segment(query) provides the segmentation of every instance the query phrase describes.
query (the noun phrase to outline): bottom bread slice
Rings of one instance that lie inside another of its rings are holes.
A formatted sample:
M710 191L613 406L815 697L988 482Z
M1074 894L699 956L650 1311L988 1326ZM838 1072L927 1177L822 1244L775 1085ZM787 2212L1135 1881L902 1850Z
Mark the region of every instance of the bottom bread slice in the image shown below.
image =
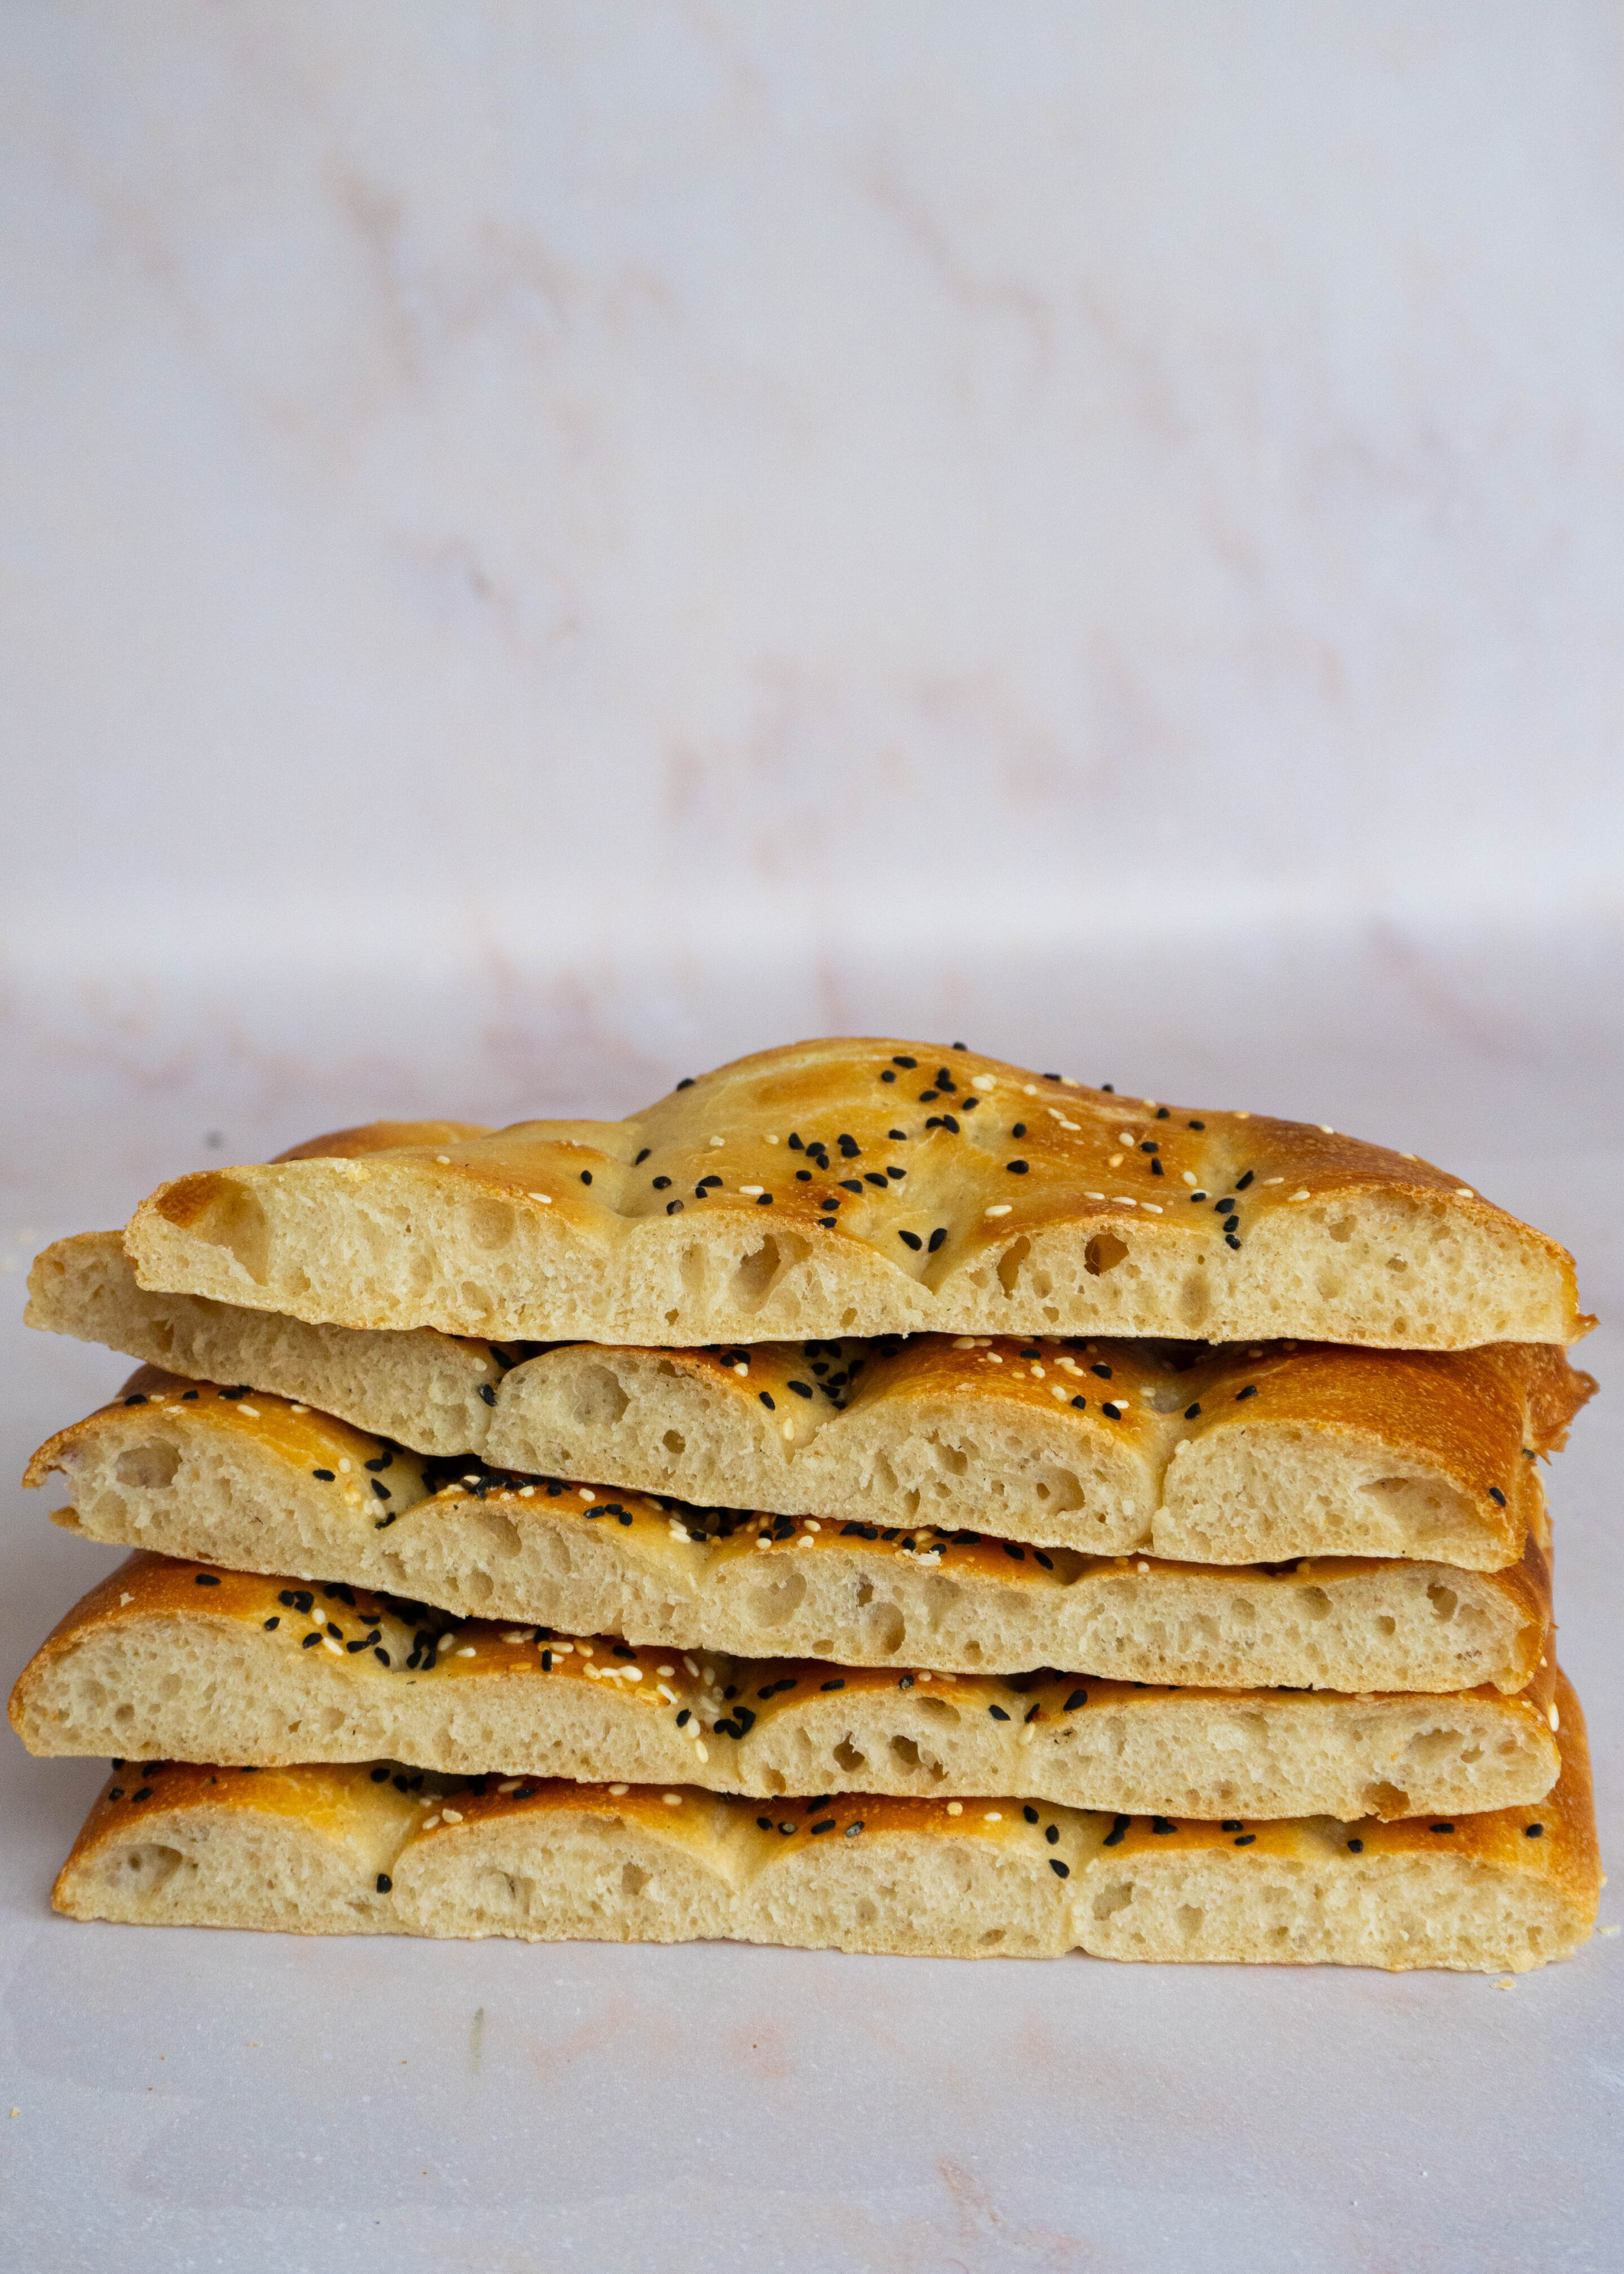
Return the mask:
M383 1764L253 1771L155 1764L115 1772L55 1884L56 1907L78 1918L324 1932L664 1941L716 1939L898 1954L1052 1956L1077 1948L1101 1957L1522 1971L1568 1954L1590 1935L1600 1885L1588 1758L1578 1702L1559 1676L1563 1765L1556 1787L1538 1806L1447 1819L1185 1822L1087 1812L1007 1799L941 1801L848 1795L765 1803L688 1788L481 1778L460 1784Z

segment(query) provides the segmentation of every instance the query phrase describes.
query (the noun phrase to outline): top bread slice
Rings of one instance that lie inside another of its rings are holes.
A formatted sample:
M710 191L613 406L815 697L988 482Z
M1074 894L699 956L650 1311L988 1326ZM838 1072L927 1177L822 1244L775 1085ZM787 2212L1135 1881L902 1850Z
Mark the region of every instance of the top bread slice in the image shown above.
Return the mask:
M1383 1347L1459 1349L1501 1340L1567 1344L1586 1330L1568 1253L1433 1166L1304 1124L1124 1098L967 1051L886 1040L830 1039L765 1051L702 1077L626 1121L532 1121L492 1133L466 1124L380 1125L313 1141L277 1162L200 1172L164 1185L137 1210L125 1237L141 1284L357 1329L434 1328L455 1335L658 1345L922 1332L1304 1338Z

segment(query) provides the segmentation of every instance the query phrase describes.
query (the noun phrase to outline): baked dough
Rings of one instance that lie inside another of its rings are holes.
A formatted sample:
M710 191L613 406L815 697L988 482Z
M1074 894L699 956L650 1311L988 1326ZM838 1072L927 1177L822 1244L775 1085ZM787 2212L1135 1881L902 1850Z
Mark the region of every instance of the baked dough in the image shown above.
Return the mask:
M69 1612L24 1670L11 1697L11 1721L36 1755L133 1754L253 1766L389 1758L447 1773L518 1773L594 1781L680 1782L764 1797L852 1789L945 1797L1001 1791L1086 1808L1214 1818L1462 1814L1539 1800L1559 1773L1550 1664L1514 1698L1486 1689L1441 1698L1150 1688L1053 1674L1004 1679L674 1653L488 1622L458 1623L428 1608L335 1584L311 1585L138 1553Z
M1101 1555L1145 1549L1173 1558L1241 1563L1317 1554L1419 1556L1483 1570L1515 1563L1526 1542L1529 1464L1564 1443L1571 1419L1596 1386L1554 1344L1493 1344L1474 1352L1410 1353L1274 1344L1223 1349L1099 1339L921 1337L665 1351L492 1344L435 1332L347 1329L139 1287L117 1233L62 1240L38 1258L31 1279L30 1324L96 1340L192 1379L247 1384L314 1405L428 1455L476 1453L508 1470L590 1479L696 1502L899 1525L922 1520Z
M1055 1956L1072 1947L1120 1959L1355 1964L1522 1972L1569 1954L1590 1934L1600 1879L1583 1724L1573 1693L1560 1683L1564 1771L1554 1790L1535 1805L1470 1816L1339 1825L1320 1818L1248 1825L1092 1813L1009 1799L946 1801L858 1796L763 1802L670 1787L482 1778L459 1787L385 1764L255 1771L130 1763L117 1770L87 1820L53 1890L56 1908L79 1918L320 1932L660 1941L716 1938L853 1951L960 1956Z
M166 1184L138 1209L125 1237L142 1284L359 1329L434 1327L455 1334L656 1345L936 1331L1192 1336L1220 1340L1287 1336L1380 1346L1456 1348L1508 1339L1566 1344L1585 1330L1568 1253L1430 1164L1300 1124L1125 1099L956 1048L837 1038L770 1050L708 1074L624 1122L534 1121L482 1135L401 1138L401 1125L341 1133L278 1163L208 1171Z
M241 1393L141 1370L118 1402L53 1438L33 1459L26 1481L62 1470L74 1502L56 1520L90 1538L274 1575L289 1571L383 1589L455 1612L748 1657L805 1656L859 1664L1013 1674L1042 1666L1160 1684L1425 1691L1524 1688L1545 1652L1550 1627L1549 1533L1533 1479L1530 1533L1519 1564L1492 1574L1429 1562L1332 1558L1265 1566L1222 1567L1029 1547L981 1535L698 1509L637 1494L455 1465L451 1472L328 1417L261 1393Z

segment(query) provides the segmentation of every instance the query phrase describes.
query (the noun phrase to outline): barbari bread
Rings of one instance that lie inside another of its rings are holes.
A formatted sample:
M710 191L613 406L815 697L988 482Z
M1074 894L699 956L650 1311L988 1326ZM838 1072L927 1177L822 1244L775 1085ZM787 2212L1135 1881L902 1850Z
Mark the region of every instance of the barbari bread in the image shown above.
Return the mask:
M1559 1447L1593 1384L1554 1344L1493 1344L1475 1352L1414 1353L1274 1344L1220 1350L1089 1338L944 1337L737 1345L685 1351L489 1344L425 1330L370 1332L139 1289L116 1232L59 1241L35 1262L29 1321L112 1345L189 1378L241 1383L309 1404L428 1455L471 1453L513 1472L583 1477L696 1502L894 1525L962 1525L1041 1545L1239 1563L1317 1554L1423 1556L1476 1570L1515 1564L1526 1544L1531 1460Z
M1578 1703L1561 1683L1563 1774L1537 1805L1451 1818L1200 1822L1079 1811L1013 1799L923 1800L868 1795L761 1802L674 1786L485 1779L455 1787L389 1765L252 1770L126 1763L95 1803L53 1891L56 1908L79 1918L325 1932L663 1941L717 1938L853 1951L964 1956L1051 1956L1074 1947L1109 1958L1526 1970L1567 1954L1590 1936L1600 1880L1588 1763Z
M656 1345L936 1331L1298 1337L1394 1347L1459 1348L1508 1339L1566 1344L1586 1329L1568 1253L1432 1165L1303 1124L1128 1099L954 1048L849 1038L793 1045L734 1062L621 1122L541 1121L474 1134L462 1124L385 1125L317 1140L279 1163L209 1171L166 1184L138 1209L125 1237L142 1284L360 1329L435 1328L455 1334Z
M1550 1630L1549 1532L1538 1498L1522 1562L1491 1574L1428 1562L1327 1558L1265 1566L1221 1567L1043 1549L976 1534L703 1509L619 1490L436 1464L265 1393L236 1393L142 1370L121 1401L56 1437L34 1457L26 1480L64 1472L74 1501L56 1520L87 1537L252 1571L300 1574L377 1588L457 1612L745 1657L804 1656L861 1664L1015 1674L1044 1665L1143 1683L1421 1691L1524 1688L1545 1654Z
M431 1608L334 1583L311 1585L137 1554L68 1614L24 1670L11 1697L11 1720L26 1745L39 1755L132 1755L254 1766L388 1758L437 1772L679 1782L764 1797L846 1789L953 1797L998 1791L1092 1809L1215 1818L1468 1813L1541 1799L1558 1774L1553 1668L1547 1663L1515 1698L1488 1689L1440 1698L1156 1689L1056 1674L1004 1679L677 1653L489 1622L458 1623Z

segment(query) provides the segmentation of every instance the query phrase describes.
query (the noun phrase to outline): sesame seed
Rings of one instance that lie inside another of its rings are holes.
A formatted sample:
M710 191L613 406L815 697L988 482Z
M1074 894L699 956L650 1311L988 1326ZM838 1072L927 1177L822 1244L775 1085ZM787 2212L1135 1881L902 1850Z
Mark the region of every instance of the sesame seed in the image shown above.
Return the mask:
M674 1807L680 1807L683 1796L680 1794L671 1793L665 1793L663 1796L664 1803L668 1806Z
M1011 1212L1011 1204L1002 1203L989 1206L983 1212L986 1216L995 1218L1003 1216Z
M958 1816L962 1814L963 1811L962 1803L955 1801L946 1803L946 1812L951 1816Z
M1471 1187L1457 1187L1455 1193L1455 1197L1476 1197L1475 1193Z
M547 1193L538 1191L533 1191L529 1193L527 1196L543 1204L553 1205L553 1196Z

